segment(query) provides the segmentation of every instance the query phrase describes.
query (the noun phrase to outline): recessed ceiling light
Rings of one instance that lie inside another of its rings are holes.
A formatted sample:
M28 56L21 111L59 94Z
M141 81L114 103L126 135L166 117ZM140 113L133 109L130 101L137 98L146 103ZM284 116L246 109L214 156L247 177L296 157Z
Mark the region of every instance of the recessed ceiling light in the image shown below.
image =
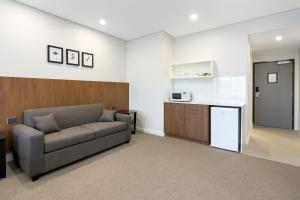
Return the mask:
M104 19L100 19L99 22L100 25L105 26L106 24L106 20Z
M197 20L198 19L198 15L195 13L194 13L190 15L190 20L193 21Z
M275 39L275 41L280 41L284 38L281 36L276 36Z

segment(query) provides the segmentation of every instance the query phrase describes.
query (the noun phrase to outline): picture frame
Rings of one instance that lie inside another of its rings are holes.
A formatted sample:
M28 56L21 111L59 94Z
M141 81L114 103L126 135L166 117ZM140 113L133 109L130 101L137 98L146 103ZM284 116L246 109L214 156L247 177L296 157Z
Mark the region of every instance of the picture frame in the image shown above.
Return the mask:
M52 63L63 64L64 60L63 59L64 55L63 48L61 47L50 45L48 45L47 48L47 58L48 62Z
M267 83L269 84L273 84L278 83L278 73L276 72L272 72L274 73L267 73Z
M93 54L84 52L82 52L82 66L85 67L93 68L94 66L94 58Z
M80 52L76 50L70 49L66 49L66 64L68 65L79 66L80 64Z

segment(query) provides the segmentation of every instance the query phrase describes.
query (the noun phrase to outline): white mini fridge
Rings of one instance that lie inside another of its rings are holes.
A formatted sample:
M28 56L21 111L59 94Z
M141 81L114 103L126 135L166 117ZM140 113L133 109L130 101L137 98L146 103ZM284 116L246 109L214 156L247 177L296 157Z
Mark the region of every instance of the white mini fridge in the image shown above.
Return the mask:
M213 106L211 108L211 146L222 149L238 152L240 151L240 108L239 108Z

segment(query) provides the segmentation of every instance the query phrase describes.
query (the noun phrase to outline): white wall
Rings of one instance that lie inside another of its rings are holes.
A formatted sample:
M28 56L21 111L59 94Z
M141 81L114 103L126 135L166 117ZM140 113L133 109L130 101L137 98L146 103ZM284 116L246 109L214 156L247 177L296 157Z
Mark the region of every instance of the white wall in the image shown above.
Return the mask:
M253 77L253 56L251 51L251 47L249 47L249 52L248 52L250 56L249 56L248 73L248 97L247 101L248 113L248 123L245 125L248 126L247 129L249 132L249 137L251 132L250 129L253 128L253 115L252 117L253 111Z
M299 83L300 70L299 61L300 63L299 56L299 49L297 48L287 48L283 49L273 49L254 52L253 53L253 62L262 62L275 61L291 59L295 59L295 72L294 70L295 77L295 81L294 85L295 87L294 100L295 104L294 111L294 129L299 130L300 119L299 112L300 98L299 100L300 86L299 88L300 81ZM252 118L252 106L250 103L249 106L251 109L249 111L251 114L251 120Z
M214 98L241 99L248 104L248 82L251 78L249 70L249 52L248 35L255 33L278 29L300 24L300 9L236 24L176 38L175 40L166 33L159 33L147 36L128 42L126 47L126 42L116 38L45 13L8 0L1 0L0 5L0 22L1 26L0 37L0 76L11 76L68 79L108 81L128 81L130 85L130 108L139 110L138 126L152 133L163 135L163 101L167 96L170 89L170 83L168 77L168 65L174 62L186 62L210 59L216 60L217 66L217 78L213 81L194 81L177 84L177 87L197 88L195 92L199 98ZM65 65L49 64L46 60L47 53L45 47L49 44L94 53L95 59L95 69L78 68ZM210 96L210 90L223 87L215 96ZM246 122L251 122L247 111L244 117ZM248 136L246 132L243 142L247 141ZM245 110L249 110L247 105Z
M170 85L168 75L169 66L172 62L173 50L173 38L167 34L162 32L143 37L135 40L129 41L127 45L127 81L129 82L130 94L130 109L138 110L137 126L143 131L158 135L164 135L163 130L163 106L164 100L169 91Z
M244 100L246 103L244 119L248 123L243 126L250 127L249 123L251 121L249 118L248 95L249 73L250 62L249 46L248 36L254 33L263 32L275 29L278 29L300 24L300 9L292 11L248 21L206 31L176 38L175 39L175 62L181 63L182 62L188 62L192 61L212 59L216 60L217 66L217 77L228 77L238 79L241 77L245 77L245 81L243 90L245 95ZM212 81L211 84L204 82L194 82L193 80L190 82L191 88L201 87L201 85L204 85L213 91L214 86ZM243 143L247 143L249 136L247 128L243 137ZM231 87L227 87L227 93L231 93ZM202 95L200 92L198 96Z
M249 138L248 131L251 120L249 110L249 103L248 92L251 88L251 61L248 36L254 33L263 32L275 29L279 29L300 24L300 9L292 11L248 21L185 36L175 38L174 49L174 63L180 63L212 59L216 60L217 68L216 78L212 80L194 80L186 81L180 80L172 84L176 89L189 88L199 100L204 99L222 98L226 100L240 100L246 102L244 117L244 126L243 143L247 143ZM165 56L162 52L163 46L168 47L170 53L172 50L172 42L166 44L162 33L158 33L128 42L127 53L127 77L130 84L130 108L139 110L138 126L151 133L162 135L163 125L163 100L167 98L168 88L169 87L168 78L163 71L167 68L166 61L172 60L171 55Z
M0 0L0 7L0 76L28 77L62 79L84 80L107 81L126 81L126 42L116 38L65 20L9 0ZM93 69L56 64L47 63L47 44L93 53L95 62Z

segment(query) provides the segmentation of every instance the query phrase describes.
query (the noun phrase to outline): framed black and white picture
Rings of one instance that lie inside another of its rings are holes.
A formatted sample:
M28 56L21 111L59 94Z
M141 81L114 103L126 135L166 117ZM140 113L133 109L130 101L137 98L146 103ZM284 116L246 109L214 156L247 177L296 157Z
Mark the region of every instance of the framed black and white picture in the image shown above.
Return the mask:
M66 63L69 65L79 66L80 64L80 52L75 50L70 49L66 49Z
M49 45L48 46L48 62L54 63L63 64L63 48L55 46Z
M82 52L82 66L84 67L88 67L93 68L94 66L94 59L93 54L88 53L84 52Z

